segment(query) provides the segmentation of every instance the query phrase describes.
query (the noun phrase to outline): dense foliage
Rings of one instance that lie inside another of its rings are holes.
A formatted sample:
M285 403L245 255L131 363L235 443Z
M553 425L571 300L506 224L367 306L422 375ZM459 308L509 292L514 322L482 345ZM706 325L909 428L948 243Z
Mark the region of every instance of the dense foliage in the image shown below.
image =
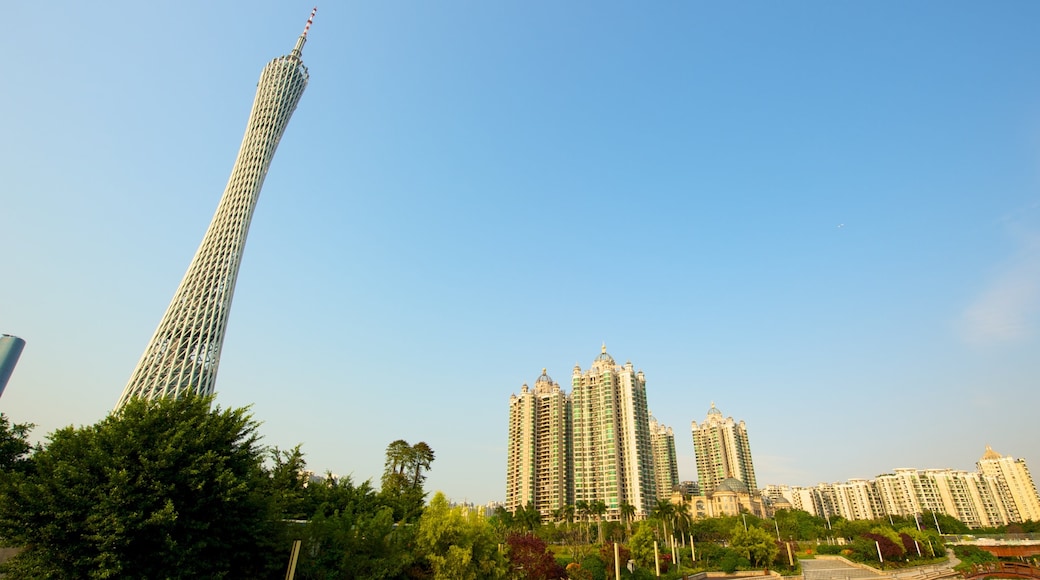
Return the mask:
M565 570L556 560L545 541L533 534L509 533L506 538L506 543L508 547L508 557L510 569L510 577L519 580L555 580L566 576Z
M269 573L279 505L261 465L263 457L256 422L243 410L210 410L209 399L187 398L173 400L133 401L94 426L67 427L50 434L47 444L32 455L30 469L7 472L0 481L0 535L7 544L25 548L7 565L7 578L174 577L261 577Z

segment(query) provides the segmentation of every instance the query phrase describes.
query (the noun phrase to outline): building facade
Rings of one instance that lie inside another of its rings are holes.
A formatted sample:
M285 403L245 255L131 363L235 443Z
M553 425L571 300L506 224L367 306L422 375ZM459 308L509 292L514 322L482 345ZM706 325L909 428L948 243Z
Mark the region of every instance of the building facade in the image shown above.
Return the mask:
M526 384L522 385L520 395L511 395L509 403L509 427L505 509L513 513L520 506L537 508L543 519L551 519L557 510L573 503L573 483L571 462L570 403L559 384L552 380L544 370L535 382L534 389L529 389Z
M649 420L651 444L656 482L656 494L659 499L669 498L673 491L680 489L674 433L672 428L661 424L651 415Z
M116 404L117 410L132 398L175 397L190 393L212 395L233 295L250 222L275 151L308 82L309 74L302 61L302 52L313 17L313 12L291 53L274 59L263 69L243 139L227 185L208 229L171 302Z
M783 498L783 504L823 518L838 516L851 520L875 519L893 516L918 518L928 513L950 515L971 528L996 527L1027 520L1040 521L1040 499L1025 460L1002 456L987 446L985 455L977 462L978 472L948 469L923 469L899 468L870 480L854 479L844 483L822 483L814 487L767 486L765 495L777 505L776 499Z
M619 520L621 504L634 505L636 519L646 517L656 502L656 481L650 435L649 412L647 407L645 378L642 371L635 372L631 361L622 366L617 365L604 346L587 372L576 365L573 370L571 400L572 414L574 493L575 503L603 501L606 506L606 520Z
M754 493L757 487L746 426L743 420L738 423L731 417L725 418L713 402L702 425L693 420L691 427L699 482L702 492L711 492L726 479L731 477L741 481Z
M1010 521L1019 522L1028 520L1040 522L1040 496L1024 459L1015 459L1010 456L1002 456L987 446L984 454L977 463L978 472L994 479L1000 499L1006 507Z

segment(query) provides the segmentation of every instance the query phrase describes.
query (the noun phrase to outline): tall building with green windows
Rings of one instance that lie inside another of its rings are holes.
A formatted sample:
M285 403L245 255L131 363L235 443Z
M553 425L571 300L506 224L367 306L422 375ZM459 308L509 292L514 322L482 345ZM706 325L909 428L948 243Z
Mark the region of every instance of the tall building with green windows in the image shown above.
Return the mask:
M506 498L505 507L512 513L520 506L536 508L545 520L554 519L554 512L564 506L573 504L573 487L571 475L570 422L570 404L558 383L554 382L544 368L533 389L524 384L519 395L510 395Z
M672 428L659 423L651 414L649 419L651 442L656 482L656 492L658 499L669 499L672 492L678 490L679 482L674 432Z
M646 382L642 371L635 371L631 362L617 365L604 346L587 372L575 365L572 377L571 403L573 438L573 479L575 504L603 501L606 507L606 520L620 520L621 504L634 505L636 519L647 516L657 500L656 485L646 394Z
M691 426L700 490L711 493L727 478L734 478L741 481L753 494L757 488L746 425L742 419L738 424L732 417L724 418L721 411L712 403L704 422L699 425L694 420Z

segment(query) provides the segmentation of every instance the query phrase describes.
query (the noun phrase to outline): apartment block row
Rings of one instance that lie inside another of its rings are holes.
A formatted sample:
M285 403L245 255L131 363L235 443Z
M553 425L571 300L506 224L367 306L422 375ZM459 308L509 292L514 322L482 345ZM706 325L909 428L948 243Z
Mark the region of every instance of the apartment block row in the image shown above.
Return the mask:
M524 383L519 394L509 396L509 427L505 508L513 512L520 506L536 508L544 519L556 519L568 507L604 503L606 520L647 517L658 501L671 501L680 487L673 428L659 423L648 410L645 375L629 362L618 366L604 346L587 371L576 365L573 370L569 395L543 370L531 389ZM692 433L701 490L705 490L707 500L716 489L755 489L755 478L745 424L726 417L713 404L703 425L692 422ZM710 503L703 503L702 514L713 511Z
M985 453L977 463L977 472L949 469L895 469L893 473L880 475L872 480L852 479L842 483L826 483L813 487L768 485L762 493L775 509L789 507L827 518L838 516L851 520L876 519L892 516L913 516L927 511L951 516L973 528L1000 526L1028 520L1040 521L1040 496L1024 460L1000 455L987 446Z

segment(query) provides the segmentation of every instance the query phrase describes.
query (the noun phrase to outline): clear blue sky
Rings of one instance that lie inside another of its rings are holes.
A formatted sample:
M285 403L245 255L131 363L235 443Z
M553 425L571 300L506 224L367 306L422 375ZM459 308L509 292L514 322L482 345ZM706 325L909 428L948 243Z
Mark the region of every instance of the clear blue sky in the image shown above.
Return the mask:
M543 369L568 389L573 365L587 369L601 347L645 372L650 410L676 433L681 479L696 479L689 421L702 421L713 400L725 415L747 421L759 483L803 485L875 476L897 467L972 469L987 445L1040 467L1040 36L1040 2L491 2L440 0L433 2L340 2L320 7L303 55L312 78L275 158L251 227L217 382L219 405L252 407L268 444L286 448L302 442L311 468L379 481L385 446L394 439L426 440L437 453L428 486L476 503L503 498L509 396ZM40 437L60 426L93 424L111 410L204 233L231 170L262 66L292 49L312 4L285 0L247 3L8 2L0 11L0 199L0 330L28 341L0 407L13 420L37 422Z

